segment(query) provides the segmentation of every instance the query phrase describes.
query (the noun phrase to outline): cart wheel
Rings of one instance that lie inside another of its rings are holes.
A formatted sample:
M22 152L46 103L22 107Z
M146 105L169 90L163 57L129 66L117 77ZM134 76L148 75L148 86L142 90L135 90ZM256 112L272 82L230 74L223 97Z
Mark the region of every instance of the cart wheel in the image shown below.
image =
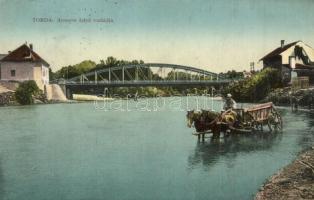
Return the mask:
M283 128L283 124L281 116L277 111L274 112L275 118L275 124L276 122L275 127L276 130L280 130L280 132Z
M282 119L280 115L277 111L273 111L269 117L268 122L268 126L271 132L273 130L279 131L277 130L281 131L283 127L282 124Z
M246 128L252 130L250 131L254 131L258 128L256 128L257 124L257 120L256 122L254 118L251 114L247 113L245 113L244 117L244 121L246 125Z

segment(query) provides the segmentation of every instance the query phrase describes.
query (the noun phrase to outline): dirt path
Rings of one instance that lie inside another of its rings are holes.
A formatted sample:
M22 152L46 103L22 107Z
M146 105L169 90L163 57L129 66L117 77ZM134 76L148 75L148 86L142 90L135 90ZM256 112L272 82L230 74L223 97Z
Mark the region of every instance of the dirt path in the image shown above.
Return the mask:
M261 189L256 195L255 200L260 200L279 199L286 200L309 199L314 199L314 146L311 149L299 155L297 159L292 163L287 166L274 175L263 185Z

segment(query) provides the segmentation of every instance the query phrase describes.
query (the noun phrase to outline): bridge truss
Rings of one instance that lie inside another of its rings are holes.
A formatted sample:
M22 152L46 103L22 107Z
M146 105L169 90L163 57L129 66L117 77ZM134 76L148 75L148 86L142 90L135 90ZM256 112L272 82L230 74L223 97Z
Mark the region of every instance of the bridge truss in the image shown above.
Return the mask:
M178 65L173 64L151 63L144 64L133 64L120 66L110 67L89 72L76 77L70 79L66 81L65 85L90 85L88 84L97 85L117 85L121 86L126 85L170 85L191 84L204 83L202 84L211 83L225 83L229 81L217 74L206 70L188 66Z

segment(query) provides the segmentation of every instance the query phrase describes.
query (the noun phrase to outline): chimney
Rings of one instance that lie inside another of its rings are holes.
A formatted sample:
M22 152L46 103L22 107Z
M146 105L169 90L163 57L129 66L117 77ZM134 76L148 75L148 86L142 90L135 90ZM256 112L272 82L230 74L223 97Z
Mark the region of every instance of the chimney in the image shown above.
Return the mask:
M283 48L285 40L281 40L281 48Z
M29 44L30 49L33 50L33 44Z

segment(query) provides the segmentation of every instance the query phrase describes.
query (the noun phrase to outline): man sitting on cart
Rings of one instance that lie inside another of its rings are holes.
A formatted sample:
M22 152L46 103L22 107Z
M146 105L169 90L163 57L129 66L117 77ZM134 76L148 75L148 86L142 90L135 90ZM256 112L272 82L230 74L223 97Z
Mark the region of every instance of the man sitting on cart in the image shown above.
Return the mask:
M227 96L225 100L224 106L223 107L225 111L232 109L236 109L236 103L234 99L233 99L231 94L229 94L231 93L227 94Z
M235 100L232 99L232 95L231 94L227 94L223 107L224 111L222 111L220 120L221 120L220 122L222 129L226 130L226 133L230 133L231 130L229 129L232 127L236 127L238 126L240 121L239 121L237 113L234 109L236 109L236 104Z

